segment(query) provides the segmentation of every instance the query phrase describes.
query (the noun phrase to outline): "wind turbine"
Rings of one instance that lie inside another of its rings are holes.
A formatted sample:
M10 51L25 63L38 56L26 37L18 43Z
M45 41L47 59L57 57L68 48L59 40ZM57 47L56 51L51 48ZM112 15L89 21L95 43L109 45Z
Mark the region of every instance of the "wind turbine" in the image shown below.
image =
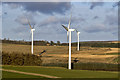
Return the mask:
M27 17L26 17L28 21L28 23L30 27L32 35L31 37L32 39L31 50L32 55L33 53L33 32L35 31L34 26L34 24L32 28L31 25Z
M76 30L77 34L78 41L78 45L77 49L79 52L79 36L80 32Z
M62 25L67 31L67 41L68 39L68 33L69 35L69 63L68 61L69 66L68 69L71 69L71 32L76 30L74 29L70 29L71 18L70 16L69 24L68 25L68 29L66 26Z

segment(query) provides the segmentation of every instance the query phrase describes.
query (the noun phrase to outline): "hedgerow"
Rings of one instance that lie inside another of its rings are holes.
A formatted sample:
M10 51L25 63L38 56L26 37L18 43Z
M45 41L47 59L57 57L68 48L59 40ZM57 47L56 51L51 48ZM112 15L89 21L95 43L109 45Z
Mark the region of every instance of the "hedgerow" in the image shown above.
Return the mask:
M25 54L21 53L23 54L19 53L13 53L15 52L11 53L6 53L2 52L2 64L5 65L16 65L25 66L23 65L32 66L38 66L42 65L42 61L41 58L42 56L33 55L31 54L26 54L28 53Z

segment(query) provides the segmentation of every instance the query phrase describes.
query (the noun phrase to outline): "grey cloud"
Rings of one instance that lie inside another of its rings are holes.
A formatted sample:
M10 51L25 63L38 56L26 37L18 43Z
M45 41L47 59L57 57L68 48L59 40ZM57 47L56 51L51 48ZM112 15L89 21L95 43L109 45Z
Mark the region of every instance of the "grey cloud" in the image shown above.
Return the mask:
M14 20L19 23L23 25L28 25L28 20L29 20L30 24L32 25L36 23L32 14L23 14L23 15L17 16L17 18ZM27 20L27 19L29 19Z
M105 12L108 13L114 13L115 12L115 8L109 8L111 9L106 9Z
M35 11L33 12L37 11L48 14L53 14L54 12L63 14L67 9L68 11L71 6L71 4L66 2L67 3L61 2L63 3L53 2L41 2L39 3L25 3L24 6L25 10L30 11Z
M25 40L30 40L30 37L31 33L30 35L31 31L29 27L30 26L25 25L21 25L23 26L18 26L13 28L12 31L12 33L11 34L15 36L15 38L18 38L20 40L27 39ZM16 36L16 35L17 35L18 36Z
M45 26L51 24L59 24L57 23L63 24L67 24L68 22L67 23L68 20L63 18L59 18L54 16L51 16L41 22L40 25L41 26Z
M64 28L59 24L49 24L51 25L46 25L45 27L36 27L38 31L38 28L39 28L39 29L38 33L47 34L60 34L66 32L62 29Z
M100 32L105 30L107 28L102 24L95 24L97 25L92 25L88 27L84 27L83 30L89 33Z
M98 19L99 17L98 16L94 16L93 19Z
M22 6L24 10L31 12L36 12L37 11L45 14L49 14L58 13L63 14L68 10L71 8L71 3L69 2L23 2L25 3L21 2L17 2L9 3L8 2L5 4L8 4L13 7L15 8L16 6L16 8L21 5Z
M73 15L72 22L80 22L78 23L82 22L85 22L87 20L85 18L79 17L74 17Z
M68 24L69 20L69 18L61 17L51 16L41 22L39 25L40 26L45 26L51 24ZM78 23L85 21L85 19L80 17L78 18L74 17L71 19L71 23L73 23L80 22Z
M111 33L115 35L118 33L116 32Z
M27 25L28 23L27 18L26 20L25 16L19 16L14 20L17 22L23 25Z
M91 2L90 10L91 9L93 9L97 6L103 6L104 2Z
M14 28L13 27L13 31L16 33L22 33L27 31L28 29L28 27L26 26L19 26Z
M21 7L21 5L19 4L12 3L10 4L9 5L11 9L15 9Z
M104 20L105 25L107 23L110 25L118 25L118 16L116 15L106 15L105 22Z
M120 2L117 2L113 4L113 7L120 6Z
M4 12L5 15L7 15L7 12Z
M118 28L118 26L105 25L103 22L102 24L98 24L92 25L88 27L84 27L83 29L84 31L89 33L100 32L116 32Z

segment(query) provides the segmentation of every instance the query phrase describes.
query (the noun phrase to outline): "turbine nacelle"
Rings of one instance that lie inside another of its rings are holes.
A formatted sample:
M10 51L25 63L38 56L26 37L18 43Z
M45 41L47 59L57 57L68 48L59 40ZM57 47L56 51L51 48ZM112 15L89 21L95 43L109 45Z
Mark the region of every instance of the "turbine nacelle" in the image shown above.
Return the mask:
M80 32L77 32L77 34L80 34Z
M66 26L62 25L65 29L67 31L75 31L75 29L68 29Z
M80 33L77 29L76 31L79 36Z
M75 29L68 29L68 31L75 31Z
M35 29L31 29L31 31L35 31Z

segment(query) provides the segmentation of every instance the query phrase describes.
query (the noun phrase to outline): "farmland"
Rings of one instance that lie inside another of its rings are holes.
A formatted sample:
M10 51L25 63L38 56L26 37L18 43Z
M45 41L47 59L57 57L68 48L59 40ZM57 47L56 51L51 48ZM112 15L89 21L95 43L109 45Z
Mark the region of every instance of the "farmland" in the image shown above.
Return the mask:
M103 47L105 48L99 47L85 47L81 46L80 51L75 50L78 48L73 46L72 49L72 63L75 58L76 58L79 60L78 62L74 64L74 68L76 69L70 70L67 69L68 57L68 46L43 46L35 45L34 48L34 54L37 55L44 50L46 50L47 51L43 54L42 55L41 60L42 58L42 66L28 66L22 65L24 66L3 65L3 69L13 70L25 72L30 73L40 74L45 75L54 76L64 78L117 78L118 76L118 72L116 71L118 67L118 65L117 67L119 57L118 56L118 48L111 48ZM3 53L18 54L31 54L31 46L29 45L17 44L13 44L3 43L2 45L2 49ZM25 74L15 73L11 72L3 71L3 78L13 78L15 75L17 79L18 78L46 78L42 76L29 75Z

